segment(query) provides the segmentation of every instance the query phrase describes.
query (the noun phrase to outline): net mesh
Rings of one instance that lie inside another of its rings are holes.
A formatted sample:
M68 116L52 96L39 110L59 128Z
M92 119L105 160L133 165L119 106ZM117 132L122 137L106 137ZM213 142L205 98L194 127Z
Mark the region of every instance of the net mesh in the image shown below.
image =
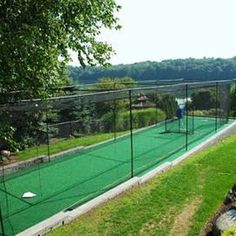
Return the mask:
M232 87L228 84L221 83L217 84L218 94L218 99L217 104L218 102L217 116L219 120L218 123L218 127L222 126L223 125L228 122L229 115L230 111L230 87Z
M5 135L6 139L1 141L1 150L14 149L11 156L12 160L3 160L1 165L0 194L2 222L2 233L8 235L14 235L62 210L71 210L92 198L136 175L141 174L168 160L173 160L198 143L204 140L229 122L230 82L209 82L211 83L173 84L123 89L84 94L75 94L63 97L57 97L45 100L35 99L0 105L0 119L3 125L1 130ZM22 198L25 192L31 192L37 196L30 198ZM182 117L178 117L177 112L180 107L183 113ZM21 160L21 165L13 163Z

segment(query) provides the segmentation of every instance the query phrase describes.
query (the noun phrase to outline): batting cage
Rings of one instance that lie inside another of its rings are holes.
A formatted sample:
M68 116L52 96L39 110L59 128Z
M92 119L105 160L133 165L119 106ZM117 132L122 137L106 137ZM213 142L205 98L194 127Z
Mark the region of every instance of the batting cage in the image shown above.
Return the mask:
M44 99L36 99L16 101L0 105L1 134L0 201L0 235L14 235L62 211L71 211L82 204L133 177L144 173L165 162L174 160L189 150L205 140L232 122L229 118L230 110L230 94L232 81L217 81L205 83L184 83L180 82L173 84L168 81L164 84L143 84L139 86L130 86L122 88L115 88L108 91L104 88L82 88L79 93L74 91L69 95Z

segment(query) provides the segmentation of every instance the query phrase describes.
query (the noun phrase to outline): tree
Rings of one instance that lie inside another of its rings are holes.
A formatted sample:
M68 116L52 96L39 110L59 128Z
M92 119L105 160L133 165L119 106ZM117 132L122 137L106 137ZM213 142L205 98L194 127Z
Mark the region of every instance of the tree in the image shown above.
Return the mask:
M175 117L177 108L177 103L174 96L169 94L162 94L162 96L158 96L156 99L156 103L158 108L160 108L163 112L164 110L167 119L173 119L171 118Z
M101 28L114 28L118 29L120 27L114 14L120 7L116 5L115 0L36 0L1 0L0 5L0 84L1 91L0 102L4 102L21 98L43 97L49 96L48 91L54 91L50 89L62 85L66 83L66 76L63 76L66 65L70 59L68 48L77 51L79 61L82 66L89 65L107 65L107 62L111 55L113 49L106 43L97 41ZM11 90L17 90L17 93L12 93Z
M107 77L108 78L103 78L99 79L95 85L95 89L104 90L115 90L127 88L132 88L134 86L135 82L132 78L128 77L114 78L115 79L111 78Z
M124 77L122 78L117 78L113 79L109 78L105 78L99 79L97 83L95 85L95 89L102 90L116 90L128 88L132 88L134 86L135 82L132 78L128 77ZM121 100L116 100L105 102L98 102L96 106L96 108L97 116L100 117L105 114L109 112L111 112L115 110L115 112L125 109L128 107L128 100L126 99L119 99ZM127 93L128 95L128 90Z
M77 51L79 61L82 66L89 65L107 65L107 62L113 52L111 46L103 42L96 41L101 29L102 28L119 29L118 20L114 15L119 9L114 0L27 0L1 0L0 6L0 103L5 103L15 101L19 99L44 98L58 94L58 88L69 83L67 71L67 64L70 59L68 48ZM31 130L38 127L44 114L36 115L24 115L24 112L6 113L1 112L1 119L0 142L11 150L16 149L16 144L20 147L19 142L26 139L31 134ZM30 139L27 145L34 145ZM16 119L20 116L20 121ZM17 143L13 142L14 139Z
M70 75L73 81L78 81L81 83L94 83L98 78L107 77L111 77L111 78L128 76L132 78L136 81L155 80L161 80L180 79L184 78L188 80L201 80L199 81L215 80L234 79L236 72L236 57L228 59L219 59L209 58L197 59L189 58L185 59L165 60L161 62L153 62L149 61L136 63L127 65L115 65L111 67L107 68L97 67L88 67L84 70L83 68L77 67L69 67Z
M191 99L192 99L192 103L191 105L194 109L199 110L208 110L214 108L215 108L216 104L216 95L214 89L200 89L200 90L193 92Z

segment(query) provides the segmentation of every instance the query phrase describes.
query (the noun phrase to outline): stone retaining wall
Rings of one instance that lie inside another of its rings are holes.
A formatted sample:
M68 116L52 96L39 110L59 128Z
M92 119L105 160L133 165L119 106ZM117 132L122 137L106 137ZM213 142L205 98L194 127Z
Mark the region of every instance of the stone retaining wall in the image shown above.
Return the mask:
M16 162L11 164L0 167L0 176L16 172L22 170L26 169L33 166L41 163L45 163L49 161L49 157L44 155L36 157L35 157L28 160ZM83 146L80 146L75 148L55 154L54 154L50 156L50 160L53 160L61 158L68 154L72 154L75 153L80 152L85 149L84 148Z

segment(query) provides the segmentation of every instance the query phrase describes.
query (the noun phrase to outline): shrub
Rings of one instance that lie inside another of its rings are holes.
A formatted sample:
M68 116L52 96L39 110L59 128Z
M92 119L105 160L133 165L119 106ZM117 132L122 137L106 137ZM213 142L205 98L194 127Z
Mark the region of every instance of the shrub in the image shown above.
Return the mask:
M146 109L138 110L134 110L132 111L133 117L133 128L137 129L138 128L146 127L154 124L157 122L163 121L165 118L165 113L159 109L152 108L148 108ZM117 113L116 114L116 131L121 131L128 130L130 126L130 116L129 111L125 111ZM114 113L110 112L102 116L101 123L102 128L103 126L103 131L106 132L112 132L114 124L113 123Z
M14 151L18 149L19 148L19 144L14 140L15 129L13 127L6 124L2 124L0 128L0 137L1 135L0 144L0 148L1 150L6 149L12 151Z
M229 229L224 231L222 235L223 236L232 236L236 235L236 227L235 226Z
M204 111L202 110L196 110L195 112L194 110L194 115L197 116L204 116Z
M195 116L215 116L216 112L216 111L213 107L212 109L206 110L195 110L194 113ZM218 112L218 116L225 113L222 112L225 112L221 109L218 109L217 114Z
M214 89L207 89L203 88L205 89L200 89L197 91L193 92L191 97L192 103L191 102L192 107L193 107L198 110L208 110L215 107L215 99L216 95Z

